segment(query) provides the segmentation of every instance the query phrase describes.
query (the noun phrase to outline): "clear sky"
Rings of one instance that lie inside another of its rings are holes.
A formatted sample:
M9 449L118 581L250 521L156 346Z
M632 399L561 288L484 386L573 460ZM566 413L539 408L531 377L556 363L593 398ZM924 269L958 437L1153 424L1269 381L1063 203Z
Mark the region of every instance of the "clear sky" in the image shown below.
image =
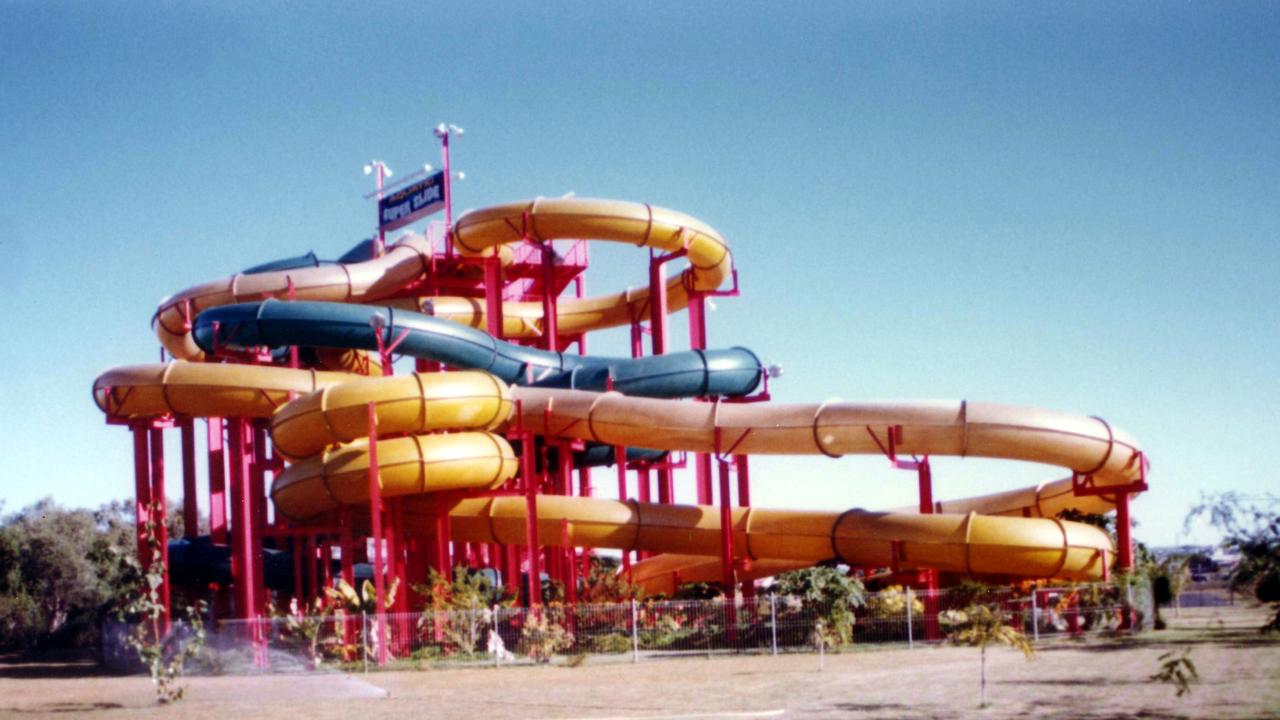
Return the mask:
M1139 538L1160 546L1178 540L1184 515L1202 491L1277 489L1271 447L1280 424L1280 131L1280 6L1273 3L839 3L823 4L555 3L428 6L406 2L358 4L35 2L0 2L0 329L0 496L9 512L48 494L71 506L131 495L131 446L125 430L105 425L88 392L95 375L112 365L155 361L159 351L148 321L161 296L257 263L310 250L334 258L371 231L375 218L361 164L379 157L401 172L439 157L430 128L443 119L467 128L453 155L469 178L455 187L458 209L562 193L643 201L692 213L725 234L741 271L742 297L719 300L710 321L712 345L744 344L787 370L774 387L776 400L968 398L1100 415L1141 439L1153 462L1152 490L1135 504ZM760 458L752 468L756 505L883 508L912 502L915 480L878 459ZM937 491L943 498L983 493L1061 477L1053 468L955 459L937 463ZM606 291L644 282L643 252L594 249L588 289ZM592 342L592 350L621 351L615 332Z

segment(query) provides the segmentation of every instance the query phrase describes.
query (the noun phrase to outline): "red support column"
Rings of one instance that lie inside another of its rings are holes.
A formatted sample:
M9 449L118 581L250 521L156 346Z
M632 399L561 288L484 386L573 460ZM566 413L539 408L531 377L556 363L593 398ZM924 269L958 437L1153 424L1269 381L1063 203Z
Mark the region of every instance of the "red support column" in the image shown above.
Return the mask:
M938 615L941 609L938 593L938 576L936 570L925 570L920 573L923 577L925 594L925 618L924 627L926 640L933 641L943 639L938 619ZM927 454L917 463L919 512L923 514L933 514L936 509L932 489L932 475L930 462Z
M547 350L558 351L558 314L555 281L555 252L550 240L542 243L542 283L543 325L544 345Z
M352 530L352 520L350 507L343 507L339 512L339 523L341 530L339 541L340 548L341 578L353 587L355 582L354 573L354 559L355 551Z
M228 543L226 481L226 458L223 439L223 418L212 417L207 419L209 508L210 537L213 544L224 544Z
M266 473L268 466L266 420L256 420L251 425L252 459L250 476L253 543L251 551L255 558L253 579L255 586L255 595L260 611L268 599L265 588L265 577L263 545L263 532L267 525Z
M737 507L750 507L750 484L749 455L734 455L734 467L738 477L737 488ZM755 597L755 582L743 580L742 585L744 598L749 602L753 602ZM743 564L747 563L749 559L744 557Z
M443 502L438 502L436 506L437 510L435 517L435 548L436 554L434 562L437 569L447 581L451 581L453 577L453 559L451 555L451 546L450 539L451 531L448 510Z
M496 338L501 339L503 326L502 291L502 270L499 258L495 252L494 257L484 259L484 273L486 320L486 328L488 333Z
M374 552L373 571L375 590L375 626L379 635L375 640L377 648L377 663L384 666L388 660L388 645L386 636L385 581L384 574L386 567L384 559L382 516L382 500L380 476L378 465L377 450L378 435L375 403L369 401L367 405L369 458L368 481L369 507Z
M729 462L719 459L719 483L720 505L721 540L722 582L725 595L726 624L729 642L736 640L736 611L737 591L734 567L734 539L733 516L730 493Z
M1128 492L1121 492L1116 495L1116 517L1117 549L1116 566L1118 571L1128 571L1134 567L1134 553L1131 533L1132 525L1130 513L1130 497Z
M185 417L177 421L180 432L183 478L183 510L184 538L196 538L199 534L199 524L198 495L196 487L196 472L194 422L193 418Z
M260 556L255 557L252 551L254 544L254 528L252 522L252 500L250 482L250 456L246 451L247 421L243 418L230 418L228 424L228 450L230 457L232 560L232 575L235 588L235 612L240 618L252 619L258 616L258 608L254 579L256 573L255 566L260 560Z
M628 499L626 459L626 448L621 446L615 446L614 451L615 464L617 469L618 495L620 501L625 503ZM631 576L631 554L630 550L622 549L621 567L630 582Z
M526 538L528 565L529 607L535 607L541 604L541 570L539 560L538 518L537 507L537 484L533 470L533 462L528 461L536 456L532 434L525 431L522 435L522 452L521 471L526 503Z
M149 567L152 562L152 553L150 549L150 538L147 525L151 518L152 498L152 488L150 479L149 430L145 422L139 421L131 426L133 437L135 473L135 532L139 562L144 568Z
M164 609L162 620L162 632L168 634L171 618L168 540L167 519L167 501L165 487L163 429L153 425L150 430L150 464L151 500L154 514L152 518L160 551L163 580L158 589L159 600Z

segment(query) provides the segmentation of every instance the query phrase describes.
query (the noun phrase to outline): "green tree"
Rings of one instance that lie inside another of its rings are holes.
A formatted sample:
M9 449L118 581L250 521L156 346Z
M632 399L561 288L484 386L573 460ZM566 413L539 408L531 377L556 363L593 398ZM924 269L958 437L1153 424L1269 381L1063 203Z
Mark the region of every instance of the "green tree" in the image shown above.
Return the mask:
M866 604L866 591L861 581L834 567L817 566L809 568L781 573L771 588L771 592L801 597L805 611L818 615L821 619L823 642L830 648L850 643L855 622L854 610Z
M130 507L124 503L111 503L96 511L64 508L46 498L0 521L0 647L24 649L40 644L92 644L100 621L109 611L123 603L128 592L137 587L142 575L136 559Z
M1009 618L997 607L986 605L971 605L964 610L954 614L951 624L954 628L949 637L950 641L957 644L979 647L981 672L980 677L980 707L987 708L986 693L987 678L986 669L986 651L988 646L998 644L1006 645L1022 651L1028 659L1034 658L1034 650L1024 634L1019 630L1008 623Z
M508 605L512 603L503 587L494 583L490 573L473 571L460 566L454 569L452 581L435 569L431 569L427 583L412 586L412 590L425 599L430 612L424 612L417 623L421 636L446 641L450 650L468 655L478 651L485 632L495 626L492 608L496 605Z
M1240 553L1240 561L1231 573L1230 582L1234 588L1245 591L1252 591L1260 602L1270 604L1271 616L1261 630L1265 632L1280 631L1280 499L1273 495L1250 496L1234 492L1217 494L1202 494L1199 504L1190 511L1185 523L1188 528L1195 519L1206 517L1211 525L1223 532L1223 547Z
M166 609L159 591L165 580L166 570L163 561L161 542L155 531L154 521L146 524L146 534L149 557L143 567L142 582L136 584L127 604L119 610L119 617L132 625L126 640L147 668L156 689L158 703L165 704L182 700L186 687L181 682L186 662L200 653L204 646L206 636L203 623L203 616L207 609L203 601L197 601L195 605L184 607L178 615L186 622L173 624L172 630L164 633L163 624Z

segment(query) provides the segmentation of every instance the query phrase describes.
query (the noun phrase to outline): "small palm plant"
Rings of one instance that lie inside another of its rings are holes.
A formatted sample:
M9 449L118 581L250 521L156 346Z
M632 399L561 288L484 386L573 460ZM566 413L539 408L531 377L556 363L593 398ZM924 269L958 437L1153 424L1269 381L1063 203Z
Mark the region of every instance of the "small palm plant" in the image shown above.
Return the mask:
M1028 660L1034 658L1034 650L1024 633L1008 624L1006 614L998 608L986 605L972 605L961 611L952 611L949 618L952 629L949 636L951 642L962 645L977 646L980 650L981 677L980 686L980 707L987 708L986 693L986 651L988 646L994 644L1005 645L1022 651Z

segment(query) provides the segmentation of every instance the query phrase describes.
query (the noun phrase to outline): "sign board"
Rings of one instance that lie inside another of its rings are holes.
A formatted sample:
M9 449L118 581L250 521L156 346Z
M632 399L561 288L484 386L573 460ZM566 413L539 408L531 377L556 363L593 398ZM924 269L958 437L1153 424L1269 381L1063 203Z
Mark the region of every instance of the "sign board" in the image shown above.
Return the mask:
M417 182L390 193L378 202L379 220L379 228L383 230L393 230L404 226L444 208L444 171L438 171Z

